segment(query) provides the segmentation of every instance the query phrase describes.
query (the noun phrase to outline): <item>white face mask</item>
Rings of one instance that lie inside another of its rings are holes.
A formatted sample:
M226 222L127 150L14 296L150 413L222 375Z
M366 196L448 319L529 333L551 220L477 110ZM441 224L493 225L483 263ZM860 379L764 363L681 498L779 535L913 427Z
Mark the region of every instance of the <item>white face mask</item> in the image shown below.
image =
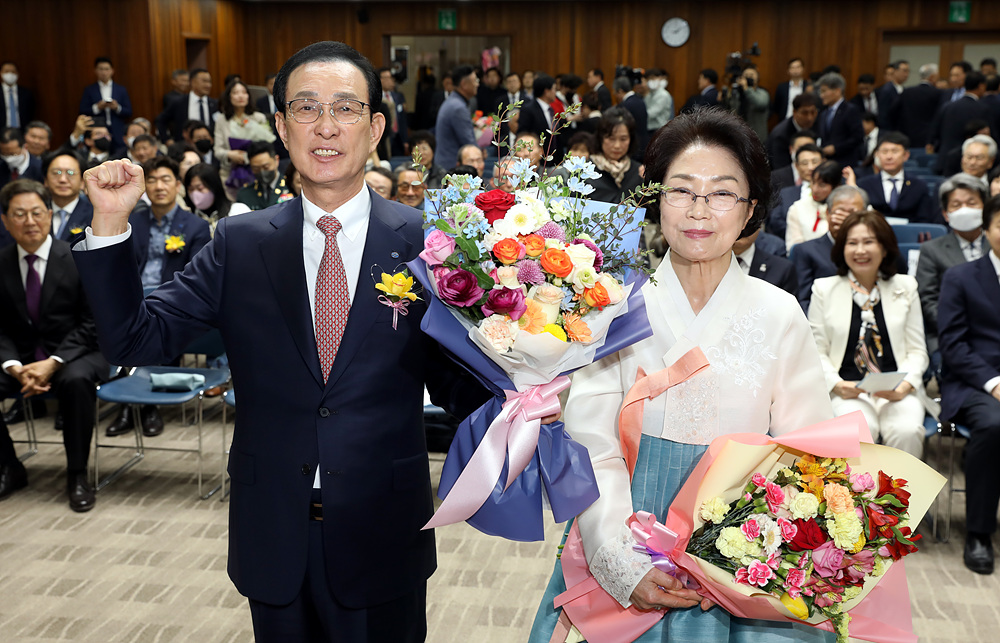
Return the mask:
M10 72L6 72L8 73L3 73L0 77L4 83L8 85L13 85L17 83L18 77L17 73Z
M979 208L973 208L965 206L948 214L948 222L951 228L960 232L968 232L982 227L983 221L983 210Z
M647 84L650 90L666 89L667 85L667 80L663 79L647 80Z
M4 156L0 157L11 169L21 164L23 157L23 152L22 154L11 156Z
M130 150L136 137L126 137L125 139L126 145Z

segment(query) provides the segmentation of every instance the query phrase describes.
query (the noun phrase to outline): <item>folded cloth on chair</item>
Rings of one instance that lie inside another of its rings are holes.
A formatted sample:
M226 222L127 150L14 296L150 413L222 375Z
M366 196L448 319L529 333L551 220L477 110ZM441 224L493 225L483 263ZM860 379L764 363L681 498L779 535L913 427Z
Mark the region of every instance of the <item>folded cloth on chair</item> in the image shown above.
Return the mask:
M150 373L150 380L153 391L166 391L175 392L196 390L204 386L206 380L204 375L193 373Z

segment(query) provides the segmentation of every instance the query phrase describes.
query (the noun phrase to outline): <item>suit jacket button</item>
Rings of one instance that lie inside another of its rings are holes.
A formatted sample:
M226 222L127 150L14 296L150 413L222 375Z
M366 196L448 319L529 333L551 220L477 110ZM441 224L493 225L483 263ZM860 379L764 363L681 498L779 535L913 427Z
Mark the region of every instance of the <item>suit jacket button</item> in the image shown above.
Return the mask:
M303 475L307 475L310 473L311 469L310 465L307 463L302 465L302 469L301 470Z
M325 418L329 417L330 413L330 410L326 407L320 407L319 412L320 417Z

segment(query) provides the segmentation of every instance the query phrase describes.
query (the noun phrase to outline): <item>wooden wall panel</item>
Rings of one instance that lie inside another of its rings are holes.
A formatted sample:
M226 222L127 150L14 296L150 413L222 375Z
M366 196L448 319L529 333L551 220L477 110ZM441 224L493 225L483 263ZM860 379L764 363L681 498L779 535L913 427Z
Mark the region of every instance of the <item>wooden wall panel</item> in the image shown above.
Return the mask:
M694 92L698 70L709 66L721 71L727 54L758 42L763 54L757 59L763 87L772 88L784 79L788 58L803 56L810 71L837 62L851 85L858 74L868 72L880 77L888 52L883 39L908 34L955 36L1000 29L1000 3L973 2L970 25L947 24L948 3L938 0L841 0L835 5L797 0L679 0L668 2L621 1L451 2L247 2L240 0L51 0L23 2L3 1L3 23L32 27L6 31L0 46L0 57L17 60L24 85L34 89L39 98L41 118L52 124L60 141L70 132L83 86L93 81L92 60L97 55L108 54L115 60L117 81L129 88L136 114L152 118L159 112L161 96L168 90L171 70L186 66L184 35L201 34L210 39L207 62L219 93L225 74L238 71L250 83L260 83L297 49L315 40L338 39L350 43L379 65L384 64L384 38L390 35L506 35L512 39L511 63L514 70L535 69L582 74L596 65L610 75L617 63L665 67L671 74L670 90L679 104ZM658 34L663 21L677 15L691 22L692 38L677 50L663 44ZM451 7L457 11L458 31L437 31L437 9ZM361 25L357 10L366 8L370 21Z

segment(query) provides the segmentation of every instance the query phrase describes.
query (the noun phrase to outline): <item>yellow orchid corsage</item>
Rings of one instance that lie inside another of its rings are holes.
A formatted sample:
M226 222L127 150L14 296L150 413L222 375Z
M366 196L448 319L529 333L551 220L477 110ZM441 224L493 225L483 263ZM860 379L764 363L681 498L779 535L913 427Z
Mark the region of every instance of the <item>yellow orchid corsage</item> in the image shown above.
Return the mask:
M69 230L72 235L77 235L83 232L85 228L79 227L75 227Z
M420 298L412 290L415 279L404 270L394 274L383 272L381 276L381 283L376 283L375 288L383 293L378 298L379 302L393 309L393 329L397 330L398 315L408 315L407 305Z
M167 235L165 242L165 248L167 252L178 253L182 251L186 244L184 239L184 235Z

